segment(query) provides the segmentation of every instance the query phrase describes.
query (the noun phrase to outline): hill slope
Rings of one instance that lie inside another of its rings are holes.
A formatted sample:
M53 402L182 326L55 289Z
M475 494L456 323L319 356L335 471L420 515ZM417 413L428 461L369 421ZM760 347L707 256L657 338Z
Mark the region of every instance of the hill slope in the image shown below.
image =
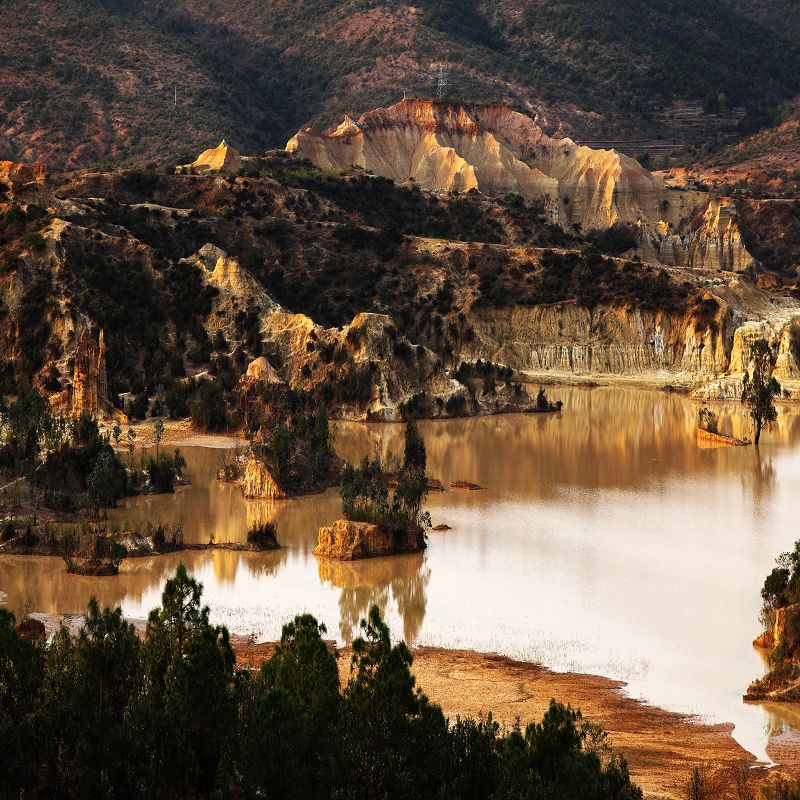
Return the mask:
M717 119L687 129L682 117L661 114L676 99L744 107L754 121L800 91L800 52L766 4L758 22L727 0L699 4L683 0L576 0L570 3L511 0L486 5L472 0L421 0L415 7L392 0L276 0L268 4L254 0L30 0L3 17L0 34L0 136L8 135L18 159L44 159L57 166L112 160L132 162L194 153L225 136L245 153L280 144L305 123L322 124L397 100L405 90L422 95L432 92L435 63L446 63L454 93L473 99L510 100L536 114L546 130L590 136L713 136ZM727 127L739 117L721 115Z

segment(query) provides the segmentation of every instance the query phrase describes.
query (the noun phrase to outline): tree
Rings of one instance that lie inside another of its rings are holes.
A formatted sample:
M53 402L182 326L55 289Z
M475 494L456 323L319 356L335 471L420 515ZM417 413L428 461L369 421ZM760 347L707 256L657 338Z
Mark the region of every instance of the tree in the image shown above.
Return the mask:
M269 441L270 447L270 451L274 459L276 469L279 474L284 473L287 469L289 465L290 453L290 433L287 427L284 423L280 422L272 430Z
M777 418L777 412L772 399L781 393L781 387L779 383L772 375L776 359L776 355L765 339L758 339L752 344L751 352L752 375L747 370L744 375L741 399L742 403L748 406L754 427L754 437L755 445L759 444L761 432L765 426L769 429Z
M132 625L124 621L120 608L101 610L93 597L89 603L86 621L76 639L65 627L58 632L48 650L46 677L39 700L38 717L38 732L45 745L45 761L58 796L76 796L96 797L107 796L108 788L126 786L125 759L120 756L129 749L126 711L140 684L140 642Z
M339 676L335 657L328 649L322 637L327 630L313 617L305 613L283 627L281 640L273 656L263 664L258 679L253 682L252 705L244 715L246 728L242 742L243 770L251 787L258 789L272 797L321 798L330 797L326 760L331 755L333 730L340 709Z
M200 430L209 431L221 431L228 425L228 415L223 386L219 380L202 380L198 382L193 398L188 402L193 424Z
M31 716L44 673L44 651L41 646L21 637L15 628L15 615L0 605L0 693L0 740L3 744L0 748L0 786L23 786L30 778L29 766L35 759L38 747L36 732L33 728ZM0 787L0 796L6 791Z
M99 454L87 478L87 488L90 499L95 509L101 508L116 507L116 500L125 495L126 481L126 476L124 468L110 449Z
M119 443L121 438L122 433L122 429L119 424L115 424L113 428L112 433L116 446L119 447Z
M163 436L164 428L163 418L159 417L153 421L153 433L156 446L156 461L159 457L159 447Z
M126 435L128 443L128 447L130 459L130 463L131 469L133 466L133 456L135 445L135 440L137 436L136 431L130 426Z
M131 769L140 775L143 796L178 797L208 796L217 785L220 764L225 756L227 744L235 739L230 732L235 728L236 706L233 684L234 658L227 629L210 624L208 607L201 604L202 586L187 574L183 563L164 587L161 606L149 614L143 651L143 689L139 700L131 711L131 738L137 744Z

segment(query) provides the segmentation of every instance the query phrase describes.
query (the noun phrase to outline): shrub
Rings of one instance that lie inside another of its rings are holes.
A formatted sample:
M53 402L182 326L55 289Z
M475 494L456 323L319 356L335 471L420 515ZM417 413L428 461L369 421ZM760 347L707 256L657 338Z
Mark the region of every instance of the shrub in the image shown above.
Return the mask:
M247 536L247 542L265 549L277 547L277 526L275 522L266 522L255 526L248 531Z
M220 382L216 380L210 380L204 379L199 382L192 399L188 402L193 424L200 430L214 432L224 430L228 424L228 414L224 391Z

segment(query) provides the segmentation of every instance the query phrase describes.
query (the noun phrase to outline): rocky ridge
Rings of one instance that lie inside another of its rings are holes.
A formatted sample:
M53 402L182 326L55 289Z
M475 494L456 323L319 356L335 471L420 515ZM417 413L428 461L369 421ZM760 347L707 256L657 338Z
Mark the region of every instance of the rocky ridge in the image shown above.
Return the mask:
M636 160L612 150L592 150L567 138L555 139L547 136L532 118L503 106L470 106L411 99L365 113L356 121L348 117L336 128L323 133L305 127L287 142L287 151L308 158L321 169L348 169L354 166L399 182L411 180L424 189L442 192L465 192L473 190L500 197L514 192L529 202L542 204L551 221L566 230L599 231L618 226L634 226L640 230L639 256L666 264L709 270L743 270L755 262L743 243L734 204L703 192L668 190L661 178L647 171Z

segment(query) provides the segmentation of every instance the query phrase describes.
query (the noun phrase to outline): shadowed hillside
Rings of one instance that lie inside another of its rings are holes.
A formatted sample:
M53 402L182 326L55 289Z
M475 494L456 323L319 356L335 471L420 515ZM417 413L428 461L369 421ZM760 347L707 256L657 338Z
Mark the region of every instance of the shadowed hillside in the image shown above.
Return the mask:
M681 0L650 0L559 3L511 0L492 5L466 0L422 1L413 7L393 0L308 1L198 0L32 0L15 8L0 27L0 140L7 134L17 159L44 159L54 166L176 158L225 135L246 153L281 144L303 124L324 125L341 117L398 100L404 90L423 96L431 93L436 62L447 65L452 95L485 100L508 100L533 112L546 129L587 137L675 136L704 139L733 135L743 113L745 126L769 119L778 103L800 92L800 56L767 4L756 22L733 8L733 0L699 4ZM670 111L674 100L694 101L700 118L687 127L685 117ZM704 109L722 101L722 113L704 118Z

